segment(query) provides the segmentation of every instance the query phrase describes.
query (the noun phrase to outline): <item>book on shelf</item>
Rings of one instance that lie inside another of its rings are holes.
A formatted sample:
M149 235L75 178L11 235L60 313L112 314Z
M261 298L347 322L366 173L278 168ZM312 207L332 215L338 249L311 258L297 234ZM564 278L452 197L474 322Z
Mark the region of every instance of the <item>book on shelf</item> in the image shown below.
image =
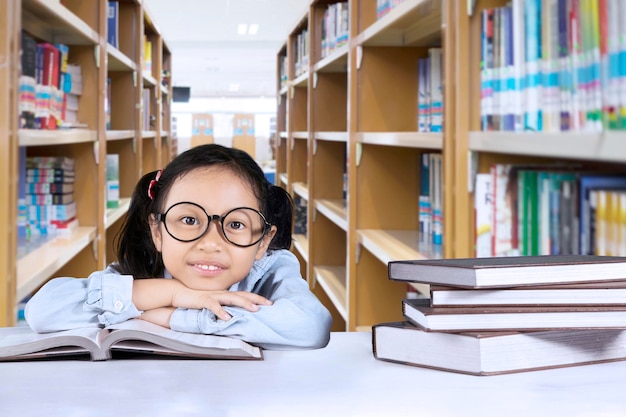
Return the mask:
M59 194L72 193L74 190L74 183L53 182L51 183L47 182L41 183L36 182L25 183L25 190L27 194Z
M119 5L118 1L108 1L107 12L107 40L113 47L118 48L119 24Z
M539 256L524 256L411 260L392 261L388 263L388 277L392 280L459 286L469 288L509 287L513 286L620 280L626 277L626 257L585 255L541 255Z
M35 115L36 109L36 86L37 82L36 78L37 64L37 43L34 37L23 31L21 33L21 71L19 79L18 95L19 121L19 128L23 128L32 129L36 127Z
M618 190L622 191L626 190L626 176L620 175L611 175L588 174L579 176L578 185L580 221L580 239L581 253L586 254L596 254L595 237L596 216L597 212L595 202L592 198L594 195L591 191L598 190Z
M120 199L119 192L119 154L107 154L106 165L106 201L107 208L118 208Z
M26 176L26 183L62 183L66 184L70 183L74 183L75 177L72 173L72 175L37 175L33 176L29 175Z
M71 236L79 227L79 223L78 218L74 217L66 220L49 220L45 226L46 228L45 233L49 235L65 237Z
M387 322L374 325L372 329L372 342L373 354L376 359L403 364L474 375L493 375L599 363L626 359L626 330L610 329L562 330L525 332L506 331L496 332L465 332L455 333L427 332L407 322Z
M626 306L579 305L565 306L476 306L432 307L429 299L404 299L402 303L402 312L405 318L426 331L439 331L450 332L473 331L514 330L520 331L537 330L608 328L621 328L626 329Z
M430 176L431 174L430 153L425 152L420 154L418 171L419 177L419 199L418 222L419 222L418 237L419 249L423 251L427 250L432 240L431 225L432 227L431 184Z
M30 221L38 221L61 220L70 220L77 215L76 201L72 201L71 203L59 205L52 204L36 205L27 205L27 219Z
M475 178L474 193L474 229L475 227L474 253L475 257L489 257L493 256L493 232L494 226L493 217L494 213L493 192L493 176L489 173L478 173Z
M133 319L103 328L84 328L41 334L33 332L28 326L0 327L0 361L10 361L40 359L89 358L94 361L100 361L116 358L116 353L125 353L209 359L236 359L263 360L262 349L239 339L222 336L186 333L174 331L139 319Z
M68 193L59 193L37 194L26 194L26 198L25 200L27 205L66 205L74 202L74 192Z
M618 68L624 49L624 7L620 1L514 0L501 7L487 7L482 10L481 23L481 50L480 85L482 130L553 132L568 131L598 132L616 129L623 130L626 125L626 115L623 111L625 101L621 85L624 76Z
M618 305L626 306L626 279L617 281L595 282L512 287L508 288L472 289L450 286L430 285L430 299L432 307L473 306L536 306L540 305L551 306Z
M73 171L75 166L75 161L72 157L58 156L29 156L26 160L26 168L62 169L70 171Z

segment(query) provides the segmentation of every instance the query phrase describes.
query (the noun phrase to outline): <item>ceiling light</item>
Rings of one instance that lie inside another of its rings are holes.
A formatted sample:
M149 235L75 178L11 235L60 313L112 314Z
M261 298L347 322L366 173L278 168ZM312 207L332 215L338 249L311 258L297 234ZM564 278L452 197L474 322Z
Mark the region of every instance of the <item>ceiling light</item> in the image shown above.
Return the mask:
M259 26L258 24L250 24L248 30L248 34L250 35L254 35L258 32Z
M248 29L247 24L243 23L238 25L237 33L240 35L245 35Z
M239 91L239 87L240 87L238 83L231 83L229 86L229 91L231 92L235 92Z

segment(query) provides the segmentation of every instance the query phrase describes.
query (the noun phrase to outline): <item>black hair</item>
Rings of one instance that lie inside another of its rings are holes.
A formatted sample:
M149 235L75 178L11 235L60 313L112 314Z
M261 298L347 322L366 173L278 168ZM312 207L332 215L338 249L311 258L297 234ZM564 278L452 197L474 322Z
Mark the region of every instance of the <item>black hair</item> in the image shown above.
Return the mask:
M151 182L156 180L158 171L147 173L138 182L133 193L126 219L116 239L117 268L120 273L132 275L136 278L148 278L163 277L165 270L161 254L157 251L152 239L150 228L150 215L164 212L163 204L174 182L193 170L211 167L220 167L231 171L251 186L259 203L260 210L269 223L276 226L277 230L269 245L268 250L283 249L290 249L293 218L293 200L286 190L269 182L260 167L252 157L244 151L215 144L207 144L194 147L178 155L162 171L160 177L151 187ZM149 195L149 188L152 192L153 198Z

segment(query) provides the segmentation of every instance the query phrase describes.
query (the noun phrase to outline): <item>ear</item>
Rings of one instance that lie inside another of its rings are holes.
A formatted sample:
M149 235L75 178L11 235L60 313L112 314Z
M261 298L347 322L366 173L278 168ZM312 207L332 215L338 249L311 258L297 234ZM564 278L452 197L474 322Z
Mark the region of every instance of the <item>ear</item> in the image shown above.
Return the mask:
M160 222L157 221L154 214L150 214L149 223L152 239L157 251L161 253L162 247L162 236L160 227Z
M265 235L259 244L255 258L258 262L266 253L271 241L276 234L277 228L275 225L272 225L269 231Z

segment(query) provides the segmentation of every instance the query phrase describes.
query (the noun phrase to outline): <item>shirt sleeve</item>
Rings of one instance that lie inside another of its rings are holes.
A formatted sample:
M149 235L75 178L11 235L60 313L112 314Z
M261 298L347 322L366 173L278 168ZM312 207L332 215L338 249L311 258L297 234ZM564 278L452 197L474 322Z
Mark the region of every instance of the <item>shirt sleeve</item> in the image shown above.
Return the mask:
M40 333L71 329L81 327L104 327L108 325L122 322L141 315L132 302L133 277L128 275L120 275L110 267L105 270L92 273L88 278L55 278L47 282L27 303L25 309L26 321L33 330Z
M332 319L328 311L308 288L308 283L300 276L298 260L286 250L289 255L282 254L263 274L263 278L252 287L252 292L258 293L273 301L272 306L261 306L257 312L251 312L241 308L224 306L232 317L229 321L220 320L209 310L186 309L180 308L173 312L169 326L174 330L189 332L229 336L239 338L267 349L320 348L326 346L329 340Z

